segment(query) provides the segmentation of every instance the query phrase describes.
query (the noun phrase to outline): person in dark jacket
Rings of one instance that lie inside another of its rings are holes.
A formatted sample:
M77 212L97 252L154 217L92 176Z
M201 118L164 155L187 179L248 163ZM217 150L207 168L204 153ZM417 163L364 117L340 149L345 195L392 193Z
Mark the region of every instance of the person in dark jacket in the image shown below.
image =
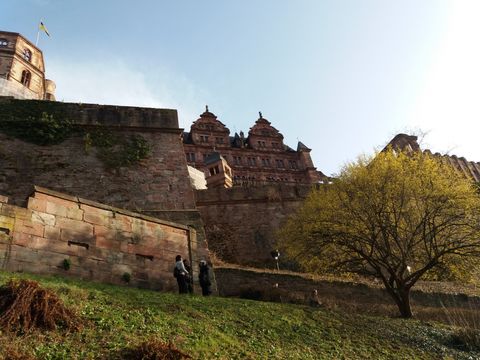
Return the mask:
M201 260L200 262L199 269L200 269L199 274L199 279L200 285L202 289L202 294L203 296L207 296L211 294L211 285L209 269L207 262L205 260Z

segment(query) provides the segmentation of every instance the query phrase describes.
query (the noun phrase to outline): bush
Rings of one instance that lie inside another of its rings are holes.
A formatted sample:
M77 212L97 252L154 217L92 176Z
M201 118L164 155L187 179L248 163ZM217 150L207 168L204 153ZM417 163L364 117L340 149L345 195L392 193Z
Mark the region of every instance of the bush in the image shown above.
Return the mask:
M131 274L126 272L122 275L122 280L126 283L130 283L131 279Z
M66 258L66 259L63 260L62 266L64 270L68 271L71 267L71 260Z

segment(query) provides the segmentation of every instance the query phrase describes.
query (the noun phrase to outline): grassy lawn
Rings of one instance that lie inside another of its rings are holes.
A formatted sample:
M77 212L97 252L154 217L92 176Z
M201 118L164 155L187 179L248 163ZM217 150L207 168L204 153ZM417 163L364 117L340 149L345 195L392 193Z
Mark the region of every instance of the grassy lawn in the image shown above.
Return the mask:
M13 277L38 280L43 286L54 290L68 306L76 311L84 321L85 327L80 332L67 334L60 331L44 332L37 331L21 336L5 333L0 333L0 355L9 346L40 359L117 359L125 348L139 343L146 339L155 338L171 341L181 350L197 359L480 359L480 353L466 353L449 346L451 331L449 327L436 323L347 314L324 309L316 309L298 305L261 302L230 298L186 296L91 283L69 279L0 272L0 283L4 283Z

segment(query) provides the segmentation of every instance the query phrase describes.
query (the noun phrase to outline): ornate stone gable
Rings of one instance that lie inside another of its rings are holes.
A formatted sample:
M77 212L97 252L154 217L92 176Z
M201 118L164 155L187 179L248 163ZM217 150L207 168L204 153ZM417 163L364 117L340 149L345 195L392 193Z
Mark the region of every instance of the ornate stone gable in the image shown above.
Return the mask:
M200 117L191 125L190 139L193 144L204 146L214 146L221 147L230 146L229 136L230 132L228 128L220 121L217 118L214 114L209 111L208 106L206 106L206 111L200 115Z
M283 143L283 135L275 128L271 124L268 120L264 118L261 112L259 114L259 119L255 122L254 126L250 128L249 132L248 141L248 145L253 149L264 151L285 151L285 147Z
M259 114L259 119L255 122L254 126L251 127L249 131L249 136L253 135L257 136L273 138L279 138L283 140L283 135L274 127L271 124L267 119L263 118L263 116L261 112Z

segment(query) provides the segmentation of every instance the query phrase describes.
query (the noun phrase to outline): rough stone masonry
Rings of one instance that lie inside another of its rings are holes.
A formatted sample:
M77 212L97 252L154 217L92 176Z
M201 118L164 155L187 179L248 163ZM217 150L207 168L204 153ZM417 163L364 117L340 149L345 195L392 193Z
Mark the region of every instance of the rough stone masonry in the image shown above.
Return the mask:
M198 263L201 258L209 258L202 221L195 207L193 190L189 179L176 110L56 102L27 100L18 100L6 97L0 97L0 120L12 118L49 115L68 119L79 132L74 132L58 145L39 145L21 140L14 136L6 135L0 128L0 194L9 197L9 204L25 207L35 185L66 194L122 209L153 215L158 218L193 227L196 231L199 246L198 251L182 255L190 259L196 272ZM140 136L147 142L150 151L147 157L134 164L112 168L107 167L99 155L99 149L90 146L84 133L99 130L104 134L121 137ZM175 258L172 254L172 265Z

